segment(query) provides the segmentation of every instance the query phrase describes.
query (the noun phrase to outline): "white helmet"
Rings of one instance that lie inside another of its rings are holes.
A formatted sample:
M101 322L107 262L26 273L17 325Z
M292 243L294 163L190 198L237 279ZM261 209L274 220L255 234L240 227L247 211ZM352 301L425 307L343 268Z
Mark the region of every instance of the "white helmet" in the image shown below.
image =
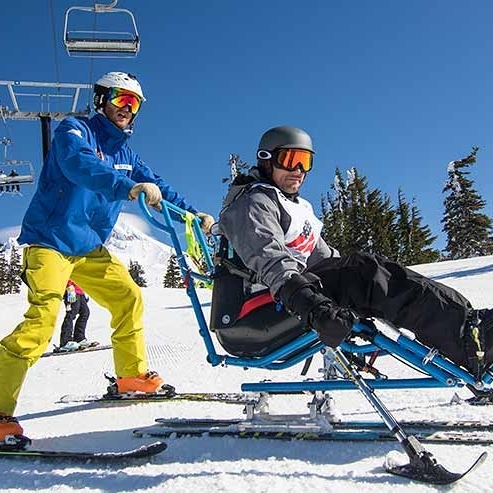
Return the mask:
M94 86L94 90L93 101L95 110L97 111L103 108L106 102L106 97L108 94L108 89L113 88L119 88L127 90L136 94L142 99L142 102L146 101L141 87L136 77L132 74L121 72L108 72L98 79Z

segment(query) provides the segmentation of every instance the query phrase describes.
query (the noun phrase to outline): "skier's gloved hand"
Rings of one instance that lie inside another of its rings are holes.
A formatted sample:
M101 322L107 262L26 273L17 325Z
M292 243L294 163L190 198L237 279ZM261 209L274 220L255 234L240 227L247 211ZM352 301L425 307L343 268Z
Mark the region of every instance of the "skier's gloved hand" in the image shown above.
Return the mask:
M208 235L211 233L211 229L213 225L215 222L214 218L210 215L206 213L202 212L197 212L196 216L200 219L200 227L204 234Z
M161 203L162 199L162 195L160 190L158 186L153 183L138 183L132 187L129 193L129 200L136 200L141 192L144 192L145 196L145 200L147 204L151 206L155 209L159 211L162 209Z
M317 332L322 342L331 347L337 347L346 338L357 318L349 309L340 307L320 292L320 279L313 273L307 272L303 274L295 274L287 281L279 291L277 295L288 311L298 316L303 323Z

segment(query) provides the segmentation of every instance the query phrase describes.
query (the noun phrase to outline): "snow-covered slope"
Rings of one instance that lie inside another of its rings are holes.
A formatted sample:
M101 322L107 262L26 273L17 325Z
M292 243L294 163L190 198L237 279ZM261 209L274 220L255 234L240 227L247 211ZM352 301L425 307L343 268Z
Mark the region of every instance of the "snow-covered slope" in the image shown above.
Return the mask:
M137 261L143 268L148 287L155 286L162 286L163 280L168 264L169 257L173 251L172 247L157 240L143 231L149 231L150 226L143 218L133 214L121 213L111 234L106 243L106 247L113 253L129 268L130 261ZM3 249L8 253L12 246L18 246L16 239L20 232L20 227L1 231L0 237L5 238Z
M128 267L131 261L137 261L143 268L148 287L155 286L162 286L164 276L168 263L169 258L173 251L172 247L168 246L161 242L142 232L140 223L135 224L135 216L121 213L119 219L106 243L106 247L120 259Z
M355 493L426 493L446 490L416 483L385 473L382 468L383 459L389 452L402 450L397 443L328 443L202 437L196 438L167 439L169 449L148 461L132 461L106 466L96 463L49 462L0 459L0 491L7 493L103 493L187 493L191 492L286 493L312 492ZM103 373L113 371L111 350L90 353L42 358L30 370L20 396L17 415L36 447L81 450L122 450L153 440L132 438L132 429L152 425L156 417L243 417L241 406L223 404L183 402L128 405L57 404L60 395L104 392L106 385ZM319 378L320 357L315 357L306 377L300 376L302 364L286 370L272 371L253 369L246 371L236 367L211 367L206 360L206 354L190 302L184 290L144 287L146 337L149 366L182 391L238 391L242 382L254 382L266 379L281 381ZM449 403L456 392L463 397L470 397L468 389L380 390L379 395L397 419L435 419L492 420L492 408ZM416 266L417 270L446 284L453 284L479 306L493 306L493 256L454 262ZM450 444L426 446L444 466L454 471L463 471L486 447ZM375 413L358 391L332 392L337 412L344 419L377 419ZM491 491L493 482L493 460L490 456L482 467L446 491L457 493L485 493ZM19 295L0 296L0 338L10 332L21 319L26 308L25 291ZM109 315L92 302L87 335L105 344L110 342ZM308 396L275 397L271 405L271 412L307 412ZM395 376L408 373L391 358L383 358L378 368ZM210 290L198 290L207 321L210 309ZM147 238L130 241L145 241L148 252L152 250ZM56 342L59 332L59 323L54 336Z

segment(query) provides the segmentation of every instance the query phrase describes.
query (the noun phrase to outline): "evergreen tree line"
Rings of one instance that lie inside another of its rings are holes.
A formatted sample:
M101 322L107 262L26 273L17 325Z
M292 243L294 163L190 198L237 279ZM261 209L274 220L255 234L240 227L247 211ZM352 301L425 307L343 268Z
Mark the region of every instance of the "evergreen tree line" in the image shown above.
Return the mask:
M337 167L331 188L321 199L321 219L323 223L322 236L326 242L339 250L342 255L362 251L379 254L407 265L435 262L441 260L453 260L493 254L493 220L483 212L486 203L476 190L469 169L476 161L479 147L473 147L471 153L465 158L448 163L447 179L442 191L445 195L444 202L444 213L441 221L446 238L446 248L441 252L432 246L437 237L433 234L429 225L423 224L423 219L415 199L408 203L402 189L398 190L397 204L393 205L390 197L377 188L371 189L366 177L360 175L355 167L351 168L344 180L341 170ZM14 246L9 252L5 249L0 254L0 295L19 293L21 284L21 256ZM162 284L164 288L184 288L183 282L176 256L172 254L169 258ZM230 176L221 180L229 185L239 173L247 172L250 166L240 159L239 155L231 154L229 160ZM141 287L147 287L144 269L137 261L131 260L128 270L134 281Z
M184 285L177 259L176 255L172 254L169 258L165 274L164 275L162 284L164 288L183 288ZM147 287L147 282L144 270L140 264L136 261L130 260L129 273L138 286L143 287Z
M0 295L20 293L20 288L22 283L21 276L22 269L21 262L21 256L19 252L16 248L12 248L9 253L6 251L0 252ZM163 280L163 287L168 288L183 288L184 286L176 256L177 255L173 254L169 257L167 268ZM132 278L139 287L147 287L147 281L145 275L145 271L138 261L130 260L130 262L128 270Z
M398 190L397 204L394 206L389 196L378 189L370 189L366 177L360 175L355 167L350 169L346 180L343 179L340 169L336 169L335 176L331 189L321 201L323 228L322 235L326 242L334 246L343 254L349 254L355 251L363 251L379 254L407 265L413 265L444 260L452 260L493 254L493 236L492 219L482 212L486 204L474 187L474 182L469 178L470 172L468 168L476 163L477 147L473 147L471 153L465 158L449 163L446 183L442 190L445 195L444 204L444 214L441 222L447 239L445 248L442 252L431 247L436 239L429 226L424 223L415 199L408 203L402 190Z

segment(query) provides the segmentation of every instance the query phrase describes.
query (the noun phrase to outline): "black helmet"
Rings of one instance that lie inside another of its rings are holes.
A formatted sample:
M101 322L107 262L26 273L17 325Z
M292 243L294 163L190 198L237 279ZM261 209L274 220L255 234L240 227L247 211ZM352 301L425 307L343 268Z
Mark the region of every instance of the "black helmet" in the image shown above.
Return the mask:
M267 130L262 136L259 143L258 151L267 151L271 152L277 149L286 149L291 148L308 150L314 153L311 137L303 130L295 127L287 126L279 126Z

